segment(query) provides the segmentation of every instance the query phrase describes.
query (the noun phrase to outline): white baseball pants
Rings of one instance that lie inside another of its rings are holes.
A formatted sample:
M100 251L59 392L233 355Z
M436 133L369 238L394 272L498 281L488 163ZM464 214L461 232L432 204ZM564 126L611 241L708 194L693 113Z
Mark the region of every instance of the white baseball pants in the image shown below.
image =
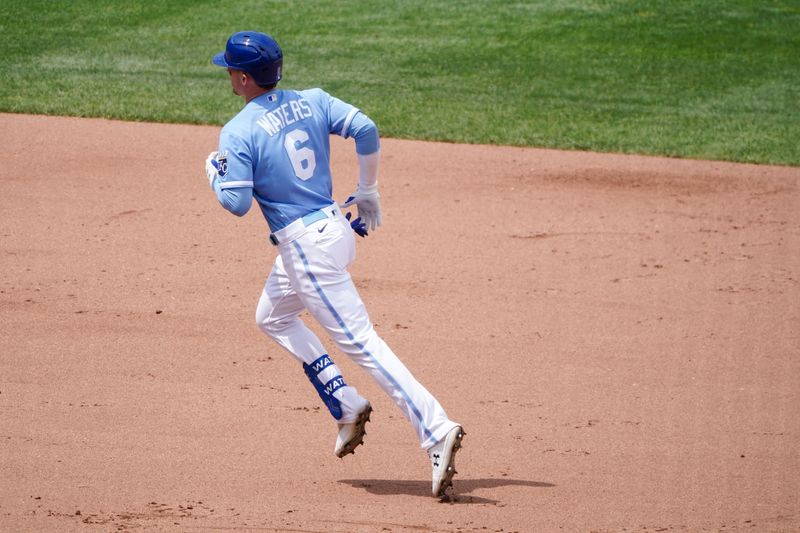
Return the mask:
M338 348L369 373L396 404L412 425L423 449L427 449L443 438L457 424L451 421L436 398L418 382L407 368L375 331L347 268L355 258L355 237L348 221L335 204L324 210L327 216L310 224L297 237L296 222L291 238L278 244L278 255L266 283L256 310L256 322L262 330L301 362L309 365L327 353L320 341L298 316L305 309L323 326ZM357 408L364 403L353 386L337 388L333 394L341 403L342 415L338 423L354 422ZM341 373L335 364L324 367L319 377L323 384Z

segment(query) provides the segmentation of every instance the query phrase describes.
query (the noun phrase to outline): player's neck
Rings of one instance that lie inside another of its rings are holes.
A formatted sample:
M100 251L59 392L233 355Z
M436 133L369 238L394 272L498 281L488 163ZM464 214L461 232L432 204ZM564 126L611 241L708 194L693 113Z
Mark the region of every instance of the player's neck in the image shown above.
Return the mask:
M261 87L257 86L245 88L244 94L241 94L246 104L258 97L266 93L272 89L265 89Z
M262 91L249 94L244 96L245 102L246 104L253 100L254 99L264 94L269 91L263 91L262 89Z

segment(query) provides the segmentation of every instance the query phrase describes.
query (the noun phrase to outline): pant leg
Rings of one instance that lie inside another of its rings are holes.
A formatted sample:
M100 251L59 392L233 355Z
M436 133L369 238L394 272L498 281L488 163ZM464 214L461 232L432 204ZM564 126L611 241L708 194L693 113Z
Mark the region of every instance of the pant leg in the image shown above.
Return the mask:
M323 386L342 375L340 370L336 364L313 365L327 355L326 351L319 339L303 322L299 315L306 308L294 289L283 266L283 259L278 256L260 297L256 311L256 322L259 328L298 360L301 364L324 367L318 371L309 369L309 379L316 379L315 387ZM338 389L332 394L338 401L337 409L341 408L341 413L337 421L342 424L355 421L359 407L363 405L363 400L354 387L345 386ZM318 391L324 402L327 402L326 393Z
M411 423L423 448L428 448L443 438L456 424L449 420L443 408L433 395L418 382L407 368L375 331L366 309L346 268L355 257L355 242L349 223L340 215L338 219L321 221L311 226L308 232L294 241L279 246L287 274L306 308L325 329L343 352L368 372L392 399ZM324 226L322 232L316 231Z
M259 328L302 363L310 364L326 352L323 346L315 334L304 324L299 315L305 308L301 300L293 288L284 268L282 258L278 256L261 294L256 311L256 322Z

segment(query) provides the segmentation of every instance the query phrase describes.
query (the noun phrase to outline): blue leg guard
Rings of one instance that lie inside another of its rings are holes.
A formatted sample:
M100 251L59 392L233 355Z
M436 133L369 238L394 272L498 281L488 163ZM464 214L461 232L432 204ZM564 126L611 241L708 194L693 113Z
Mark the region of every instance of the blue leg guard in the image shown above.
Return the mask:
M328 355L324 354L310 364L303 363L303 368L308 378L314 386L323 402L329 410L331 414L336 420L340 420L343 415L340 401L334 397L333 393L340 388L346 386L342 376L338 375L323 384L319 378L319 373L329 366L334 364Z

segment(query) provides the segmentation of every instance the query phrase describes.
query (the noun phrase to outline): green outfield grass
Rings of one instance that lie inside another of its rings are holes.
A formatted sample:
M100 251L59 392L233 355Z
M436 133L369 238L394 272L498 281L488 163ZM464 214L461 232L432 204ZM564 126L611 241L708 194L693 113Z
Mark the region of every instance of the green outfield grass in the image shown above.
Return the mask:
M284 88L321 87L361 107L377 122L383 136L477 143L491 143L800 165L800 2L763 0L651 1L451 1L437 0L354 1L141 1L75 0L69 1L5 0L0 30L0 111L107 117L133 120L222 124L239 109L240 101L231 94L225 73L209 63L210 56L223 48L228 34L241 29L258 29L276 36L286 55Z

